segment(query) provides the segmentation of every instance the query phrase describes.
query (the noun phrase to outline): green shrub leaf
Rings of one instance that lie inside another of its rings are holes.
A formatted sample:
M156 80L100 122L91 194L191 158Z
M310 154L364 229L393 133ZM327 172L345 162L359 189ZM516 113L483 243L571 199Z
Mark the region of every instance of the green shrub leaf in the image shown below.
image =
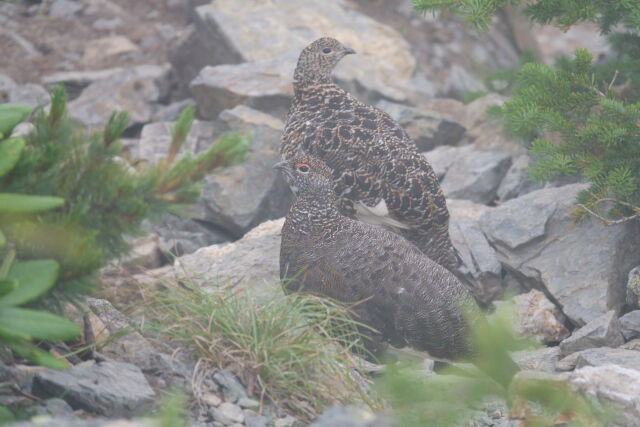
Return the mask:
M62 206L64 203L64 199L58 197L25 195L21 194L5 193L0 193L0 211L14 213L31 213L49 210Z
M47 292L55 283L57 279L59 270L59 266L57 262L53 260L33 260L15 263L12 267L7 278L18 281L19 285L16 289L8 293L0 298L0 307L17 306L33 300Z
M77 337L80 333L80 328L70 321L59 316L49 313L41 311L11 307L0 308L0 324L3 328L8 329L14 333L34 339L49 340L67 340Z
M19 287L19 283L17 280L13 279L4 279L0 280L0 297L7 294L8 293L15 290Z
M25 140L22 138L11 138L0 142L0 177L1 177L8 173L15 165L19 159L25 145Z
M1 230L0 233L0 249L3 248L6 243L6 238L2 232Z
M5 406L0 405L0 424L7 423L15 420L15 418L12 412L8 410Z
M0 107L0 132L4 135L10 135L14 127L24 119L32 110L32 108L24 105L12 104L2 104Z
M36 364L58 370L65 370L69 368L69 366L61 360L25 341L9 341L4 343L20 356Z

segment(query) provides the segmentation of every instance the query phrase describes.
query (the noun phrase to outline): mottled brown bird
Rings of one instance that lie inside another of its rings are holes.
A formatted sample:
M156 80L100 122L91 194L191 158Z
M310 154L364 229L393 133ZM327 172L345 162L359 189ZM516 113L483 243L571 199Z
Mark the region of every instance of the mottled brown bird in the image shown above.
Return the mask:
M434 262L406 239L381 227L351 219L340 213L333 187L331 170L319 159L306 155L296 155L292 159L278 163L275 167L282 171L297 199L287 215L283 229L280 257L280 276L288 291L305 291L347 303L363 302L354 307L359 321L374 328L377 332L368 331L369 339L365 341L371 351L378 354L388 342L399 348L407 345L441 359L474 359L475 352L470 335L470 323L484 322L483 316L471 294L451 272ZM487 366L477 365L505 385L517 369L506 353L502 352Z
M449 215L444 197L435 174L425 158L417 152L415 144L401 127L389 115L374 107L362 103L332 82L331 74L334 67L344 56L355 52L333 38L320 38L302 50L294 75L294 99L289 112L281 147L282 158L289 159L301 151L321 158L331 169L334 188L339 197L341 211L347 215L370 223L388 226L411 241L433 260L453 271L459 266L460 262L449 236Z

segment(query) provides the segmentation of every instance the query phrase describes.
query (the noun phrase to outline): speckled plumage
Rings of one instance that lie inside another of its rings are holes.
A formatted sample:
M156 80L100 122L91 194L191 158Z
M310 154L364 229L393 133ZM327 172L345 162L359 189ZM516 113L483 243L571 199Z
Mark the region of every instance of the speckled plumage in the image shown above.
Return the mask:
M281 150L284 159L289 159L301 151L321 158L331 169L335 192L339 195L341 211L351 217L388 226L411 241L433 260L453 271L459 266L459 260L449 237L449 216L445 199L432 168L417 151L414 143L400 126L389 115L374 107L363 104L332 82L331 73L336 64L347 54L353 52L334 39L323 37L305 48L301 54L294 75L295 94L284 131Z
M286 218L282 233L280 260L280 276L289 292L303 291L325 296L347 303L363 302L353 309L360 321L374 328L380 333L369 332L369 348L375 352L381 351L386 343L401 347L407 345L442 359L474 359L475 353L470 336L470 324L485 321L482 314L471 294L450 271L432 261L414 245L400 236L381 227L348 218L339 212L332 182L332 172L321 160L305 155L298 155L275 166L284 173L297 198ZM505 385L517 369L505 353L499 353L499 361L493 361L488 371L497 365L497 380Z

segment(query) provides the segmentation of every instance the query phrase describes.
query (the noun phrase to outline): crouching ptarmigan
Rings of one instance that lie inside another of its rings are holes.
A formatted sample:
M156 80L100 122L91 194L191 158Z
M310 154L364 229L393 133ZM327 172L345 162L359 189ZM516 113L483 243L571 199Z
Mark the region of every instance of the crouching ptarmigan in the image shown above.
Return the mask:
M301 52L294 75L294 99L290 109L282 140L281 151L284 159L289 159L298 153L303 152L319 157L331 168L335 191L339 198L341 211L347 215L371 223L390 227L418 246L431 259L453 271L459 266L459 259L449 237L449 215L444 197L435 174L425 158L418 153L414 143L400 126L389 115L374 107L363 104L332 82L331 74L334 67L344 56L355 52L333 38L322 38L313 42Z
M347 303L356 303L354 309L359 321L375 329L367 332L366 346L374 353L382 351L387 343L400 347L407 345L441 359L469 359L500 383L507 384L518 369L505 351L496 350L489 361L485 358L478 359L470 334L470 324L482 324L484 318L472 295L452 273L432 260L406 239L381 227L351 219L340 213L333 187L331 170L320 160L306 155L298 155L276 165L284 174L296 197L283 225L280 258L280 276L288 291L305 291Z

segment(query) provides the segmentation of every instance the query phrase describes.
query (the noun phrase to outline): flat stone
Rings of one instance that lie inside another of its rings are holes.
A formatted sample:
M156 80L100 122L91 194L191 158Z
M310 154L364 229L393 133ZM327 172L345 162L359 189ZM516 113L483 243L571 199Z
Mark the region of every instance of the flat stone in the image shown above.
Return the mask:
M579 352L576 361L576 369L586 366L601 366L611 364L617 365L627 369L631 369L640 371L640 352L638 351L625 349L605 347L598 348L592 348Z
M134 365L118 362L101 362L89 366L77 365L66 371L46 370L38 373L34 379L33 394L41 398L61 397L75 409L82 409L88 412L114 417L129 417L146 412L154 402L155 395L140 369Z
M130 125L149 123L155 109L155 105L168 93L170 68L168 64L163 65L142 65L130 68L126 68L103 79L97 80L87 86L78 97L68 104L70 114L89 127L103 127L113 112L126 110L130 116Z
M557 347L544 347L534 350L524 350L511 353L512 358L522 370L531 370L552 373L556 372L556 367L560 354L560 349Z
M139 47L126 37L121 35L114 35L88 41L85 46L84 55L82 61L86 64L92 64L101 62L106 58L130 53L138 51Z
M324 411L309 427L332 427L336 426L347 427L383 427L393 425L384 420L380 417L366 410L353 406L332 406Z
M563 354L566 355L578 351L590 348L599 347L615 347L624 343L624 339L621 332L621 325L614 310L612 310L594 319L581 328L574 331L571 336L560 343L560 348Z

